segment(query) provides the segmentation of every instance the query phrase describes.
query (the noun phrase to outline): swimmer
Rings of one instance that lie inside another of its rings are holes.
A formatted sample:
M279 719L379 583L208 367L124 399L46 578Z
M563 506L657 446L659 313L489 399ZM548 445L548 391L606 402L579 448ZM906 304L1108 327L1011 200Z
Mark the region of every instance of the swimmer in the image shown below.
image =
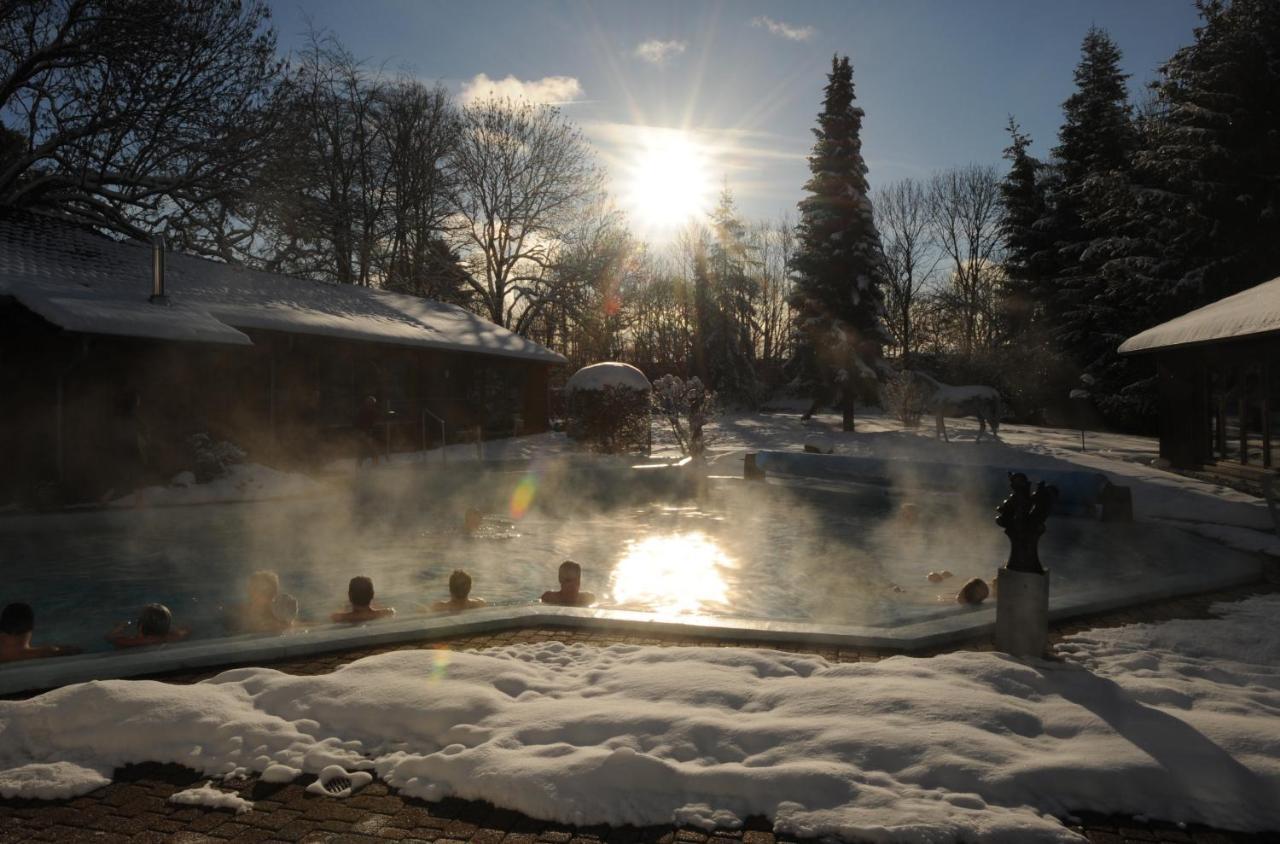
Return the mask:
M431 607L431 611L458 611L486 606L486 602L482 599L469 597L472 586L472 578L468 573L462 570L455 570L450 577L448 586L451 597L447 600L434 602Z
M365 576L352 577L349 583L348 594L350 609L331 614L331 621L346 623L358 623L386 618L395 615L395 609L388 607L373 608L374 590L371 579Z
M0 614L0 662L14 661L77 654L82 650L73 646L55 645L31 646L34 625L34 615L32 607L28 604L19 602L7 605Z
M467 534L473 534L480 529L483 522L483 513L479 510L475 508L470 508L465 512L464 519L464 529Z
M274 602L279 592L279 577L274 571L260 570L251 574L247 581L247 600L245 604L231 608L225 613L224 622L230 633L277 633L290 626L278 619L274 612Z
M980 578L972 578L963 585L955 599L958 604L975 605L982 603L990 594L990 589L985 581Z
M581 566L574 561L566 560L560 565L558 575L560 586L560 590L544 592L540 599L543 603L567 606L586 606L595 602L596 598L592 593L580 591L581 581Z
M105 638L114 648L123 649L180 641L190 636L190 629L172 626L172 613L166 605L153 603L144 606L136 621L123 621L116 625Z

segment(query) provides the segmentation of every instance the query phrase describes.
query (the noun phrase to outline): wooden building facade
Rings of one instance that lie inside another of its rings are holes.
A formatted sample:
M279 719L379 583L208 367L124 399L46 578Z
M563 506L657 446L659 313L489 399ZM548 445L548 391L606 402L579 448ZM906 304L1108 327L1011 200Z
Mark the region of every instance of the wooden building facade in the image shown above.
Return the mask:
M1158 368L1160 404L1160 456L1179 468L1214 466L1234 473L1257 474L1280 471L1280 278L1206 306L1136 335L1120 346L1122 354L1155 354Z
M158 483L190 466L190 436L201 432L244 448L252 461L280 467L316 467L368 447L356 419L367 395L379 401L372 429L380 451L414 451L480 434L488 438L548 429L548 371L564 358L459 308L372 290L333 285L244 270L186 256L168 256L164 304L150 302L152 251L45 220L0 220L0 449L11 463L0 481L0 502L29 499L36 488L56 484L60 501L90 500L141 482Z

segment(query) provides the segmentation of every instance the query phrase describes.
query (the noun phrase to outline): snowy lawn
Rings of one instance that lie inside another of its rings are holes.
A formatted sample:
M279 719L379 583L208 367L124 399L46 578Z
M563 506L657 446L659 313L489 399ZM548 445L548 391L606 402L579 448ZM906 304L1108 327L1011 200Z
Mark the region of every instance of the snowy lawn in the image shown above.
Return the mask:
M1022 663L991 653L955 653L927 659L896 657L876 663L832 664L818 656L733 648L596 647L542 643L472 652L414 650L367 657L325 676L297 677L266 668L242 668L189 687L148 681L106 681L70 686L25 702L0 702L0 796L66 798L100 787L118 765L146 761L181 763L212 777L266 771L271 782L308 772L355 786L365 770L408 795L434 800L450 795L487 801L540 818L572 823L736 825L747 815L765 814L788 834L919 842L962 840L1029 842L1077 840L1056 818L1087 810L1247 830L1280 830L1280 596L1270 595L1216 607L1224 618L1088 631L1061 645L1063 661ZM201 793L188 799L218 801L217 793Z
M282 471L254 463L230 465L227 476L199 485L191 472L178 473L168 485L147 487L111 501L110 506L123 508L175 506L306 497L325 494L330 491L324 485L301 473Z

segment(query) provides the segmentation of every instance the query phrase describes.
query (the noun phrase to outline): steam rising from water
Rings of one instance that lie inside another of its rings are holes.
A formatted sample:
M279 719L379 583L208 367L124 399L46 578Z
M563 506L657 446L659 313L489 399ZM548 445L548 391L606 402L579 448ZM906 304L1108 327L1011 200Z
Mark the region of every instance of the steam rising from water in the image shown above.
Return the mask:
M67 641L100 649L103 633L150 601L164 601L200 637L223 635L218 606L241 601L246 574L264 568L279 571L283 590L300 598L302 620L319 623L345 604L347 581L357 573L373 577L378 602L411 614L446 596L448 575L458 567L474 577L473 595L497 604L528 603L556 584L556 568L563 559L576 559L584 568L583 589L597 594L602 604L670 613L714 614L870 626L889 625L966 611L950 601L960 583L972 576L990 579L1006 556L1007 542L991 521L995 501L988 490L935 491L933 478L913 476L911 466L887 461L897 475L891 487L813 481L756 483L698 478L689 469L631 470L624 462L560 460L481 471L475 464L383 469L361 473L332 495L317 500L50 516L0 523L0 567L10 579L1 600L27 600L37 608L37 641ZM1179 533L1054 518L1041 553L1054 572L1054 593L1172 570L1195 553ZM464 512L474 507L488 514L475 536L463 531ZM934 585L925 575L940 568L954 572L954 580Z

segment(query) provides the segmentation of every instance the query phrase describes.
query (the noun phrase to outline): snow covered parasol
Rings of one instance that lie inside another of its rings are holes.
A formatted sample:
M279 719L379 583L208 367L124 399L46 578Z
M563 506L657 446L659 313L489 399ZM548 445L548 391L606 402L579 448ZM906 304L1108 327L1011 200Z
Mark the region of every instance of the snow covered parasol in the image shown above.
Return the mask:
M624 388L648 393L651 389L651 384L642 371L631 365L619 362L603 362L582 367L566 381L565 390L569 392L602 390L607 387Z

